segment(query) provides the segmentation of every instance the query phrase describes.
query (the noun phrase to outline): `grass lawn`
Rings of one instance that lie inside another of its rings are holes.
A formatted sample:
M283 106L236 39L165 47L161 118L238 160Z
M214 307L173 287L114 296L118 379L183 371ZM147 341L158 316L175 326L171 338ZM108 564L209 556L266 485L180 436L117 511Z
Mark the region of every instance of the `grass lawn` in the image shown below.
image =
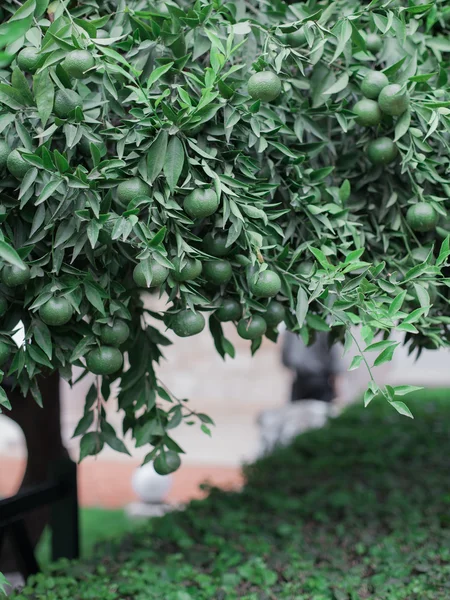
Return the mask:
M82 558L88 558L92 556L95 546L99 541L104 540L122 535L132 530L136 527L136 522L129 519L122 510L107 510L99 508L81 508L80 513L80 531L81 553ZM37 557L42 569L50 563L51 551L50 531L46 531L43 536L37 549Z
M246 468L247 484L241 493L213 490L206 500L192 502L186 511L151 520L131 533L97 551L93 558L76 563L63 563L51 567L48 572L31 579L23 592L13 595L14 600L190 600L433 600L449 600L450 591L450 390L425 390L406 398L416 418L412 420L399 415L378 398L366 409L355 405L324 428L301 435L291 446Z

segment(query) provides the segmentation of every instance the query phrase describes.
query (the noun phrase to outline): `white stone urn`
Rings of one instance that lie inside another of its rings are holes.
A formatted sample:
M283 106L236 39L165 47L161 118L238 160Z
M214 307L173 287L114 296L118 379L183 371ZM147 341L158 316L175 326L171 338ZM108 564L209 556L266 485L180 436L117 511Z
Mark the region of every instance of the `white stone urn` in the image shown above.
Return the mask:
M160 504L164 502L173 483L172 475L160 475L155 470L151 462L136 469L132 476L132 486L133 490L139 498L141 502L152 504Z

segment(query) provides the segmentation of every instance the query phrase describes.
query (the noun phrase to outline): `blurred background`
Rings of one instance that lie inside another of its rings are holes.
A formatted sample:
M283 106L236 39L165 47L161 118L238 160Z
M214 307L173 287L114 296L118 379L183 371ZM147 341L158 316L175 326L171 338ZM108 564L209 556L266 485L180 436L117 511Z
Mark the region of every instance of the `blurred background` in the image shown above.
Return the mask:
M173 437L185 451L181 468L173 475L170 490L164 495L167 503L177 505L202 496L205 492L199 486L204 483L227 488L237 488L242 484L241 465L256 458L261 452L260 433L257 420L262 411L278 408L288 404L293 373L281 365L281 333L278 345L266 340L253 358L248 343L237 336L234 325L225 323L224 332L236 348L236 358L223 361L216 351L210 334L207 330L193 338L173 338L173 345L165 349L165 360L161 365L159 377L178 398L189 398L189 408L209 415L215 422L211 437L201 431L198 423L192 426L182 425L176 429ZM125 527L126 517L125 508L139 499L132 488L132 476L149 449L134 449L129 438L126 445L133 456L120 455L106 446L99 456L86 458L79 466L79 496L83 518L91 532L101 527L102 517L105 529L113 533L115 528ZM395 352L393 361L373 370L377 383L406 384L426 386L450 386L447 351L427 351L415 362L400 345ZM0 418L0 498L13 494L19 486L26 465L26 449L21 431L4 413ZM86 378L72 389L64 385L62 397L62 428L65 444L74 460L78 459L80 438L70 438L83 413L84 399L92 380ZM360 398L368 383L368 377L364 366L352 372L345 371L356 351L355 347L342 360L342 371L337 380L336 410ZM108 401L109 420L121 432L121 418L115 401ZM148 297L148 306L156 311L163 301Z

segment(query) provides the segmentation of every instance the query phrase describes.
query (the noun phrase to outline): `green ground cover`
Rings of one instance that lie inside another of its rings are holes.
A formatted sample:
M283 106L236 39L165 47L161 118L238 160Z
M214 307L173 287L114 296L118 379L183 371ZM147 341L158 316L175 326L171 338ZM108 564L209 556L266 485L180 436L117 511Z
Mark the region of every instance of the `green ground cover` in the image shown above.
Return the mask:
M206 500L192 502L185 512L173 513L151 521L131 533L100 546L92 558L76 563L61 563L32 579L23 591L14 595L14 600L60 600L68 598L80 600L355 600L448 600L450 592L450 390L425 390L407 398L415 417L414 421L398 415L382 401L374 400L368 409L355 405L322 430L307 432L290 446L246 468L247 484L241 494L213 490Z

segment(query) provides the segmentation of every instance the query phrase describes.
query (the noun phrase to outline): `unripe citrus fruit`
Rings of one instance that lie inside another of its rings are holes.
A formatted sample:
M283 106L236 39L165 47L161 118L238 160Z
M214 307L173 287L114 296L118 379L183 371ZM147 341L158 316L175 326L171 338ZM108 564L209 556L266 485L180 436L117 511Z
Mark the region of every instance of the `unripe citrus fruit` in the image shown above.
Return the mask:
M54 297L49 300L39 308L39 315L42 321L48 325L53 326L60 326L69 322L73 314L73 309L70 303L67 299L62 297L58 298Z
M194 312L188 308L179 312L174 319L171 326L174 333L180 337L187 337L195 335L201 332L205 326L205 320L202 314L198 312Z
M31 73L35 73L38 67L39 63L42 58L39 54L39 50L33 47L24 47L21 51L17 56L17 64L19 68L23 71Z
M141 179L137 177L133 177L120 183L117 188L117 199L122 203L127 204L131 201L138 196L147 196L150 194L151 190L150 186L145 182Z
M199 277L202 272L202 263L198 259L187 257L182 261L177 257L172 261L176 269L172 273L173 279L178 282L182 282L186 281L193 280Z
M281 92L281 80L273 71L262 71L251 76L248 82L248 92L253 99L268 102L272 101L278 97Z
M0 140L0 169L4 169L6 167L7 163L7 159L9 155L11 152L11 150L9 146L5 140Z
M4 316L6 312L8 307L8 303L5 297L4 296L0 296L0 317L2 317Z
M381 110L386 114L392 116L400 116L408 109L410 100L408 92L402 91L402 86L395 84L391 84L386 86L382 89L378 98L378 103Z
M9 358L11 354L11 346L3 341L0 341L0 366L2 366L6 363Z
M379 124L382 118L382 113L377 102L376 101L365 98L356 103L353 108L353 112L357 115L355 119L356 123L362 126L374 126Z
M249 285L250 290L256 297L267 298L272 297L278 294L281 288L281 282L280 278L276 272L267 269L257 275L256 281L252 278Z
M382 41L381 37L377 34L373 33L369 33L366 37L366 48L371 52L376 53L380 51L382 47Z
M163 453L160 453L155 459L153 464L155 472L161 475L167 475L174 472L180 467L181 463L181 459L178 453L172 450L167 450Z
M398 150L396 145L391 138L381 137L370 142L367 147L367 155L370 161L375 165L385 165L394 161L398 154Z
M361 85L361 91L365 97L373 100L377 99L380 93L389 83L387 76L383 73L379 71L369 71L364 78Z
M213 261L205 262L203 270L204 276L207 280L218 285L225 284L231 279L232 275L232 268L230 262L226 260L217 260Z
M29 281L30 277L30 268L25 264L21 267L13 265L8 265L3 268L2 273L2 280L5 285L9 287L14 287L25 284Z
M284 320L286 315L286 311L284 305L279 302L275 300L271 300L268 305L266 311L262 316L265 321L269 327L274 328L278 326Z
M100 346L100 347L90 351L86 358L86 364L89 371L96 375L110 375L121 369L123 362L123 355L117 348L109 346Z
M286 45L289 45L290 47L297 48L302 46L307 42L304 27L294 32L287 33L284 38Z
M133 278L137 286L142 288L155 287L159 287L164 283L168 276L169 270L160 264L156 260L148 259L146 261L142 261L135 266L133 273ZM151 277L150 285L147 284L145 273L146 269L148 269Z
M226 256L230 252L231 248L226 246L228 235L227 233L217 232L216 231L214 235L210 232L204 237L202 246L204 252L213 256L220 257Z
M221 302L220 306L215 312L216 317L222 322L235 321L241 318L242 314L242 308L240 303L236 300L232 298L224 298Z
M106 324L102 326L100 334L100 340L105 344L110 346L119 347L128 339L130 332L129 328L126 322L120 319L116 319L112 325Z
M74 90L66 89L62 90L58 89L55 95L54 104L54 111L57 116L62 119L68 118L70 113L77 107L82 107L82 98Z
M18 180L22 180L27 172L31 169L31 165L24 160L18 150L14 150L8 155L7 162L7 168L10 173Z
M196 189L186 197L184 201L184 209L189 216L194 219L207 217L215 213L219 206L219 199L216 193L213 189Z
M85 50L75 50L68 53L62 64L64 69L68 75L77 79L82 79L90 76L85 72L94 67L95 63L94 59L89 51Z
M253 315L250 319L241 319L238 324L237 331L240 337L247 340L253 340L262 336L266 332L267 328L267 324L265 320L261 316L257 315Z
M436 226L439 219L439 215L431 205L425 202L419 202L411 206L410 206L406 214L406 221L413 231L420 232L425 232L432 231Z

